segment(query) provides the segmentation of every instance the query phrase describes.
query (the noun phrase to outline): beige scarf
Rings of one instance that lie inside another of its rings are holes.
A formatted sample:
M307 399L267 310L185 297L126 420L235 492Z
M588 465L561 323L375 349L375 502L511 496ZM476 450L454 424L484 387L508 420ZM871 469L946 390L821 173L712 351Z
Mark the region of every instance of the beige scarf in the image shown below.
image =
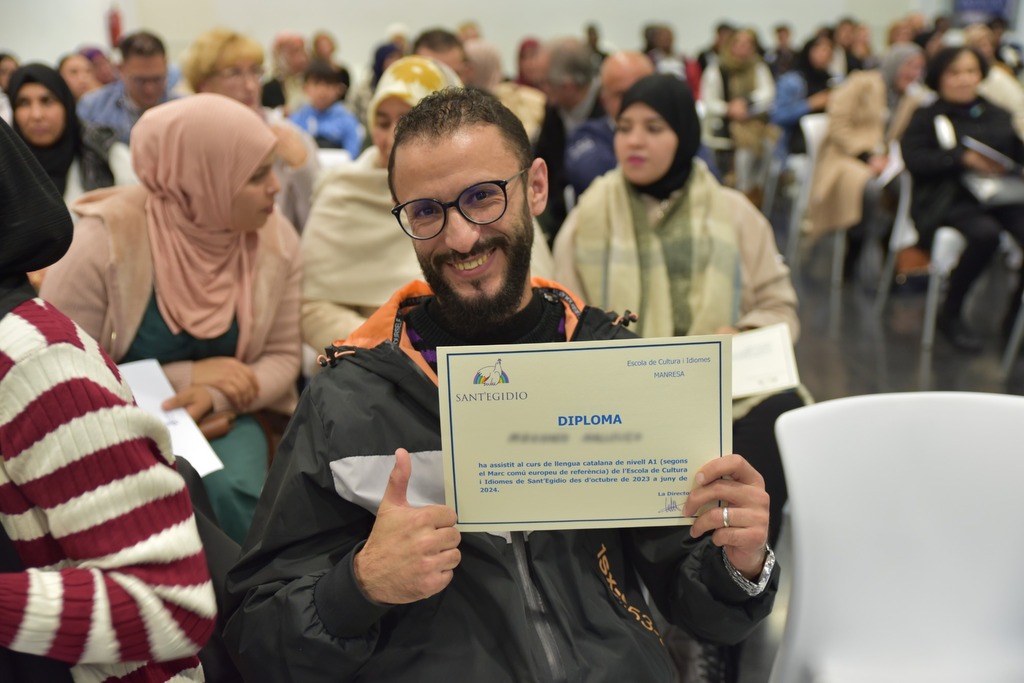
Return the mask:
M636 224L646 220L646 212L639 210L640 199L617 169L596 180L580 199L575 247L576 269L592 303L606 310L638 312L640 334L645 337L709 334L738 320L740 301L740 259L729 207L717 190L717 182L700 160L696 160L687 184L669 198L662 217L648 226Z
M370 147L353 163L340 166L324 173L314 192L314 206L302 237L304 298L332 301L351 306L377 307L386 302L397 288L410 280L421 279L421 271L411 242L390 212L394 204L387 182L387 169L379 165L380 153L376 147Z

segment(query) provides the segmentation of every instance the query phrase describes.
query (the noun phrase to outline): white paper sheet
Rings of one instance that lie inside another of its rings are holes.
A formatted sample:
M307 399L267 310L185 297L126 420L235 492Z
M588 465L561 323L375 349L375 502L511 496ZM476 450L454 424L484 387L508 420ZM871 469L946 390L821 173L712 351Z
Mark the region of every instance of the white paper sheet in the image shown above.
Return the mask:
M131 388L139 407L163 420L170 433L174 454L185 457L201 477L224 468L222 463L194 421L184 408L179 408L168 411L162 409L161 405L167 399L172 397L175 393L160 365L156 360L143 360L118 365L120 372Z
M787 324L780 323L734 335L732 343L732 378L733 398L741 398L757 394L775 392L794 388L800 384L793 348L792 340Z
M905 169L905 165L902 156L899 143L894 141L889 144L888 162L886 166L878 177L876 182L879 186L884 187L894 179Z

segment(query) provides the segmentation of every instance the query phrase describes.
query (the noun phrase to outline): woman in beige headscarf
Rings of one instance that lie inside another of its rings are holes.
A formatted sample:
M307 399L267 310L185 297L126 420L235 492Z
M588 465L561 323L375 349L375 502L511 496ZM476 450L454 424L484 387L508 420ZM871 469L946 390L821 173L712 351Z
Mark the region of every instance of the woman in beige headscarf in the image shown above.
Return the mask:
M289 415L295 404L300 351L297 316L300 270L298 238L290 223L275 210L274 198L280 187L272 168L276 138L254 111L226 97L206 93L168 103L148 111L132 131L133 164L142 186L99 190L85 195L71 207L80 217L70 252L49 271L42 294L92 335L116 362L158 359L177 394L164 407L184 407L206 432L226 468L204 478L218 518L227 533L240 542L247 531L267 468L268 442L253 413L266 408Z
M447 87L462 87L459 79L450 69L428 58L411 56L395 61L382 75L368 109L369 130L373 145L365 150L355 162L326 171L317 184L312 209L302 241L304 267L302 291L302 338L313 349L322 350L337 339L344 339L399 288L410 281L422 278L420 267L409 239L397 226L389 210L395 205L387 181L387 168L398 120L427 95ZM545 240L535 240L534 270L546 274L552 270Z

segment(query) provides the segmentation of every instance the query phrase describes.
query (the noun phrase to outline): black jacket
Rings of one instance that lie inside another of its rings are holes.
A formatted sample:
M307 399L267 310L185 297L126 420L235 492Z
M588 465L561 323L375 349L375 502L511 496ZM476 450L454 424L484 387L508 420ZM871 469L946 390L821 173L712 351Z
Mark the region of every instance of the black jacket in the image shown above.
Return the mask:
M349 353L318 375L304 394L276 457L239 564L229 573L228 588L242 603L228 620L226 638L238 648L247 667L245 680L310 683L348 681L667 681L676 679L675 668L662 643L638 584L641 577L665 616L699 636L723 642L738 642L771 610L777 577L762 595L750 599L728 576L720 550L707 540L692 540L686 527L513 533L508 538L484 533L462 533L461 562L449 587L431 598L407 605L384 606L371 603L357 587L352 568L353 557L367 537L398 446L414 454L409 501L443 502L438 390L419 354L411 352L398 312L430 293L422 282L397 294L347 341ZM580 340L632 336L598 309L587 308L559 290L542 288L542 293L563 300L569 339ZM546 606L539 614L529 598L535 591Z
M1011 114L979 97L970 107L951 104L940 99L929 106L918 109L913 115L902 138L901 147L905 163L912 176L913 188L911 214L925 248L930 248L931 239L938 228L947 223L946 219L951 209L969 207L978 211L984 210L960 181L965 168L961 162L964 150L962 141L965 136L971 136L1019 162L1024 162L1024 144L1013 129ZM953 125L957 142L953 150L940 147L935 128L935 117L942 115L947 116Z
M565 161L569 135L557 107L547 104L545 114L534 150L536 156L544 160L548 168L548 202L546 210L539 219L551 245L567 215L568 211L565 199L565 192L569 184ZM599 97L596 97L587 120L599 120L605 118L606 114Z

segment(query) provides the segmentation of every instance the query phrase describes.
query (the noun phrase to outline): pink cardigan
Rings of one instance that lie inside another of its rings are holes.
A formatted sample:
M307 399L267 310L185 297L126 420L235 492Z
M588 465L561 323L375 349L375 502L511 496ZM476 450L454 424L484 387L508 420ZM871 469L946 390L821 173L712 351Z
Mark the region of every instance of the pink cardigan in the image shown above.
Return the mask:
M134 340L153 290L152 254L146 224L145 202L148 192L140 186L101 189L84 196L71 207L81 218L76 224L73 242L67 254L48 270L39 295L54 304L91 335L116 362L122 359ZM254 325L247 355L241 359L251 367L257 377L260 391L250 410L269 408L290 415L297 401L295 383L301 364L299 321L301 270L298 235L287 219L271 220L260 232L257 275L254 282ZM178 361L162 366L176 392L191 385L193 361ZM215 411L229 409L232 405L222 393L211 387Z

